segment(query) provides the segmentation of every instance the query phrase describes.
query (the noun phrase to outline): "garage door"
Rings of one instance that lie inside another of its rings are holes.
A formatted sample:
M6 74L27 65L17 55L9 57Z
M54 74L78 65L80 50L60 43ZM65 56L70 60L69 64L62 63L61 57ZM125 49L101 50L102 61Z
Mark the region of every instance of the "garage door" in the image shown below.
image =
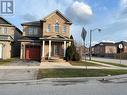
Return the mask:
M0 59L2 59L2 44L0 44Z
M30 46L26 46L26 59L29 60L40 60L40 46L34 46L28 45Z

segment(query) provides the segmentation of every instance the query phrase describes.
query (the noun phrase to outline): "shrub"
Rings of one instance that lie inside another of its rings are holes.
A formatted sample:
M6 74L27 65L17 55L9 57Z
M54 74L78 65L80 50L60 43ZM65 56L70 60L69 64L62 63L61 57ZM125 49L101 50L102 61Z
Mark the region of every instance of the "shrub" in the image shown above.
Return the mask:
M80 60L80 56L78 52L77 53L76 48L73 41L71 45L72 46L67 47L66 51L65 60L70 61L79 61ZM72 39L74 38L72 37L71 35Z

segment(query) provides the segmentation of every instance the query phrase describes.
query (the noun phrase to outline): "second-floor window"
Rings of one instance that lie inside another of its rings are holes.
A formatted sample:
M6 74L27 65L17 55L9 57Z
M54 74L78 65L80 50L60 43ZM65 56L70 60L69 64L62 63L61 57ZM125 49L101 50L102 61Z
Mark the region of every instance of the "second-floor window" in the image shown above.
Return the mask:
M7 27L0 27L0 33L5 34L7 33Z
M47 31L48 32L52 31L51 30L51 25L49 23Z
M28 31L28 35L34 36L38 35L38 28L36 27L29 27Z
M55 32L59 32L59 24L57 23L55 23L54 29L55 27Z
M63 27L63 32L67 32L65 31L67 30L65 24Z

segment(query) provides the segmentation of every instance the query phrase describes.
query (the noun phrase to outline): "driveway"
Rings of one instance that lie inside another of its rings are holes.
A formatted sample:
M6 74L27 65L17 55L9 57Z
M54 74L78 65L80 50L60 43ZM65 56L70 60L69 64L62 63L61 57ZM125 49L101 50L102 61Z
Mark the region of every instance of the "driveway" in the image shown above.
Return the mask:
M16 59L15 60L11 62L8 64L1 66L0 67L1 67L0 72L0 81L7 81L5 80L9 81L10 79L10 81L14 80L12 81L17 80L17 81L24 80L33 80L37 78L38 68L29 69L27 68L22 68L23 67L38 66L40 65L40 62L34 61L27 61ZM21 67L21 69L14 68L16 67L20 68ZM5 68L7 69L4 69ZM11 68L13 69L10 69Z
M37 79L37 77L38 69L0 69L0 81L19 81L28 80L32 80Z
M40 62L38 61L29 61L17 59L15 59L15 60L11 62L8 64L6 65L9 66L39 66L40 64Z

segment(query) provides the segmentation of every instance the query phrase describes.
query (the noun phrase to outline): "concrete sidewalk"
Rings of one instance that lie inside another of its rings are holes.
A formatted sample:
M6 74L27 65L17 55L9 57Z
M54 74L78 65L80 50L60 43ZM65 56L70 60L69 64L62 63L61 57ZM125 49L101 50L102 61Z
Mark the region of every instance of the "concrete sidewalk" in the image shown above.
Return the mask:
M120 67L118 66L112 65L99 62L91 61L85 61L87 62L88 62L100 65L108 67ZM82 60L84 61L86 60Z
M48 63L42 64L39 66L0 66L1 71L2 70L5 69L9 70L7 69L16 69L14 70L19 69L27 69L25 70L30 69L63 69L61 68L66 69L123 69L127 70L127 68L123 67L111 66L107 67L109 66L98 66L100 67L94 66L72 66L72 65L68 63L67 64L63 63L65 64L61 63L55 63L52 62ZM97 63L100 64L102 63Z

